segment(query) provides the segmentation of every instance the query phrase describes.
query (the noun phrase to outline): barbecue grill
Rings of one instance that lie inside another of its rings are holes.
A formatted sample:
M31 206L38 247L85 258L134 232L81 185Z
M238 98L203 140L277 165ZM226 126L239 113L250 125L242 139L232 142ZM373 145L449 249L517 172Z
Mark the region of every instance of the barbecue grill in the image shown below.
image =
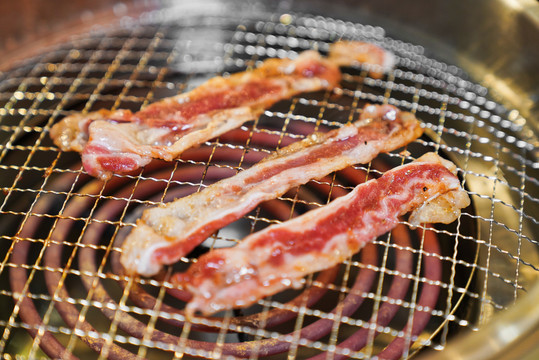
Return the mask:
M537 58L538 6L530 1L508 1L496 10L481 2L462 18L462 30L493 30L487 22L474 23L478 12L519 23L514 42L502 37L499 44L508 48L495 62L480 45L448 34L441 16L463 13L463 4L431 2L423 8L395 9L387 2L357 5L347 1L321 2L283 1L272 4L229 2L145 2L115 4L110 18L95 8L81 13L79 26L54 38L54 45L29 36L11 59L6 56L0 76L0 255L0 352L7 358L129 358L306 359L443 357L478 358L536 356L539 324L539 254L538 231L539 195L537 118ZM407 163L431 150L457 163L459 178L473 202L453 224L411 227L405 217L393 232L379 238L339 266L304 278L302 289L283 291L248 308L185 319L183 309L190 296L170 282L171 274L184 270L202 254L216 247L233 246L248 234L323 205L393 167ZM341 39L371 41L393 52L397 58L397 68L380 79L370 78L368 68L360 64L343 69L343 81L337 89L299 95L270 107L259 119L186 152L174 162L154 161L139 172L100 181L85 174L78 154L58 151L48 136L52 125L71 113L120 108L137 110L155 100L189 90L214 76L250 69L268 57L294 57L303 50L316 49L325 55L331 42ZM145 208L196 192L214 182L243 170L275 151L316 131L326 131L358 118L365 103L388 103L414 113L423 123L426 133L407 147L310 182L260 206L240 220L218 231L182 260L151 279L126 275L119 262L122 241ZM414 12L425 15L427 10L437 10L415 23L409 21ZM531 41L528 55L523 53L524 40ZM446 43L433 41L444 33ZM7 40L3 48L15 47Z

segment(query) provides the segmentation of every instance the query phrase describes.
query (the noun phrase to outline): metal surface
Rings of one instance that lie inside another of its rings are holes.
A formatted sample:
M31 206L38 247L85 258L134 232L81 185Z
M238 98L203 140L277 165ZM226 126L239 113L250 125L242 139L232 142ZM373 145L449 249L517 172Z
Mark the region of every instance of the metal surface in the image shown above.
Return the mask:
M538 188L537 140L526 114L534 106L523 100L516 110L502 106L513 103L512 96L492 95L486 88L471 81L465 71L426 56L436 49L401 41L411 33L396 31L398 19L389 9L385 28L290 12L290 7L302 11L305 3L298 1L265 6L256 3L208 2L202 11L198 4L184 3L144 14L139 18L124 18L114 27L96 28L2 74L0 86L0 186L0 238L0 296L2 333L0 343L2 353L27 357L126 358L136 356L152 358L242 358L371 357L406 358L425 348L452 357L477 358L478 352L466 352L466 339L505 339L510 347L534 330L537 307L525 293L536 293L539 261L537 234ZM181 310L189 296L168 282L171 272L185 269L197 256L214 246L230 246L250 232L305 212L349 191L354 185L429 151L437 151L455 161L473 202L454 225L412 230L406 222L339 267L305 279L305 290L280 293L250 308L186 321ZM58 152L47 135L51 125L67 114L101 108L127 108L136 110L156 99L186 91L217 74L245 69L268 57L292 57L304 49L316 48L325 53L328 44L342 37L376 42L398 55L398 68L380 80L371 79L363 68L346 68L342 87L329 92L302 95L273 106L260 119L186 153L175 163L154 162L137 175L115 177L106 183L85 176L77 154ZM329 129L356 118L365 102L390 103L415 113L425 123L426 135L405 149L294 189L279 199L264 204L243 219L218 232L190 256L154 279L125 277L118 262L121 241L144 207L200 190L212 182L246 168L270 152L317 129ZM350 3L338 0L327 12L342 19L355 15L339 11ZM535 96L526 82L509 93L525 92L528 98ZM361 20L372 22L374 9L366 5ZM491 66L485 61L483 70L470 66L478 75ZM319 3L314 1L310 10L318 14Z

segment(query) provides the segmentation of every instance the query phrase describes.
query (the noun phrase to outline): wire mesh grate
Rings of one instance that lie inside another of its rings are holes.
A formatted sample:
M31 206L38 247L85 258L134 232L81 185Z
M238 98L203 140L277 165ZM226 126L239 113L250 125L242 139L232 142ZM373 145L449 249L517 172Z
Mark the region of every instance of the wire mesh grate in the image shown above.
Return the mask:
M5 354L20 354L29 358L44 356L94 358L250 358L369 357L407 358L423 348L442 350L452 336L486 322L521 296L538 280L539 256L534 232L537 228L538 186L537 140L530 136L525 120L489 98L486 89L470 81L462 70L426 57L423 48L388 37L381 28L318 17L258 13L247 20L233 14L193 16L171 11L151 14L125 26L100 30L80 37L7 73L0 85L1 232L0 293L2 335L0 349ZM213 247L232 246L248 234L323 205L351 190L355 185L420 156L425 151L437 151L453 160L474 204L452 225L412 229L404 218L397 228L337 267L305 278L302 290L289 290L262 300L250 308L186 320L182 310L189 296L170 282L171 273L184 270L200 255ZM334 90L300 95L272 106L257 120L187 152L174 162L154 161L136 175L116 176L104 183L86 175L76 154L58 152L47 135L53 123L74 112L124 108L136 111L154 100L190 90L213 76L252 68L267 57L295 57L302 50L314 48L325 54L330 43L341 38L364 40L382 45L397 54L398 67L382 79L369 78L366 67L345 68L342 85ZM211 237L189 256L152 279L127 277L119 264L120 244L144 208L187 195L251 166L268 154L317 130L327 131L357 118L366 102L392 104L416 114L423 121L427 134L401 151L381 155L369 164L357 165L295 188L277 199L262 204L255 210Z

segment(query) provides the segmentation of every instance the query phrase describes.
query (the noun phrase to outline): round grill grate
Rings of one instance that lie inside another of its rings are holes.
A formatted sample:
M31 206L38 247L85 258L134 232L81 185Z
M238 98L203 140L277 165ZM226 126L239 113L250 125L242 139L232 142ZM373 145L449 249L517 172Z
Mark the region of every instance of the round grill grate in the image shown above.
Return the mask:
M441 351L451 337L465 329L473 329L513 303L538 277L539 256L533 230L537 230L538 185L535 140L527 134L525 120L488 98L486 89L469 81L461 70L425 57L423 48L389 38L381 28L300 15L256 13L247 20L231 13L195 15L171 10L144 15L140 20L80 37L5 74L0 86L2 194L0 198L1 232L0 298L1 352L34 358L39 356L93 358L282 358L407 357L425 347ZM429 151L436 151L457 163L462 181L474 203L451 225L411 229L405 219L392 233L383 236L341 265L304 279L305 289L282 292L249 308L186 320L182 310L190 296L169 283L171 273L183 270L200 255L213 247L232 246L251 232L298 215L347 193L356 185ZM272 106L260 119L186 152L175 163L153 162L137 175L115 176L105 184L84 174L77 154L58 152L47 135L51 125L69 113L101 109L127 108L135 111L152 101L192 89L212 76L243 70L268 57L294 57L302 50L315 48L324 53L330 43L341 38L373 41L396 53L399 67L382 79L371 79L364 68L346 68L340 89L297 96ZM186 258L153 279L126 277L119 263L121 242L145 207L186 195L248 167L270 153L317 130L329 130L357 118L365 102L393 104L416 114L424 123L427 134L400 152L381 155L370 164L357 165L294 189L278 199L264 203L242 219L219 231Z

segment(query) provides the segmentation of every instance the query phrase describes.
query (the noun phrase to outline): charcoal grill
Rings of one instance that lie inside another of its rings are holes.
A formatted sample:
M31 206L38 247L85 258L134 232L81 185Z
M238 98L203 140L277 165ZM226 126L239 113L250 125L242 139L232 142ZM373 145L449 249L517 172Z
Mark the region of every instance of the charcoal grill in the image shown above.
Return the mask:
M7 358L198 358L303 359L445 357L490 358L512 346L510 356L518 356L535 345L523 340L538 333L539 311L535 301L539 292L538 175L536 124L527 101L517 110L510 97L477 84L463 69L443 62L427 48L404 41L391 28L359 23L301 12L303 2L263 5L256 3L212 2L201 4L148 2L142 14L120 17L110 24L85 31L8 68L0 77L0 164L2 193L0 197L0 322L1 326L0 351ZM429 150L455 161L461 180L473 203L449 226L428 225L412 230L405 218L393 232L384 235L339 266L305 278L303 289L281 292L250 307L187 320L182 310L190 296L169 282L172 273L185 270L201 254L215 247L232 246L250 233L325 204L368 179L375 178L392 167L411 161ZM314 48L325 54L330 43L341 38L373 42L397 54L397 69L377 80L361 65L345 68L341 86L331 91L303 94L272 106L259 119L186 152L175 162L154 161L137 174L117 176L103 183L84 173L78 154L59 152L49 138L50 127L66 115L82 111L125 108L135 111L157 99L190 90L211 77L251 68L268 57L295 57L300 51ZM305 184L259 207L240 220L214 234L186 258L151 279L126 276L119 262L121 243L144 208L187 195L250 166L268 154L317 130L326 131L356 119L366 102L392 104L416 114L425 126L425 135L405 148ZM116 5L115 12L125 15L125 5ZM317 12L318 1L310 10Z

